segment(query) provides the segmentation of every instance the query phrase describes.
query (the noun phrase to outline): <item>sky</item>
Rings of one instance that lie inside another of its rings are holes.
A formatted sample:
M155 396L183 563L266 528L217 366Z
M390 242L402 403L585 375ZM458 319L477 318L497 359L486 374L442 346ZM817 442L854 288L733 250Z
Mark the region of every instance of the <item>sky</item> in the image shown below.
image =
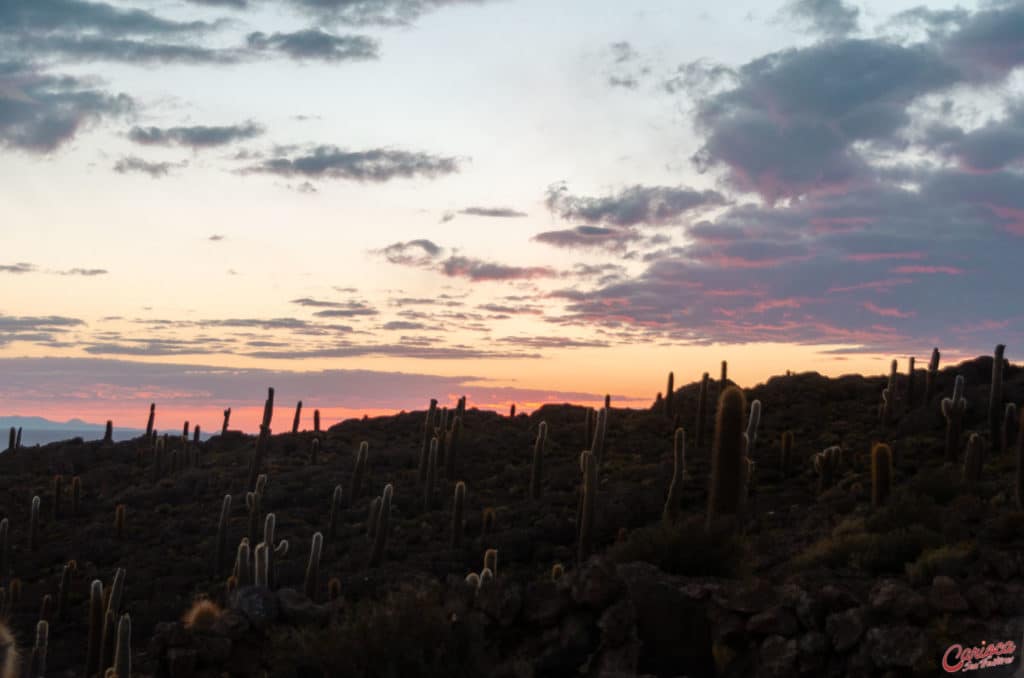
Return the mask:
M233 407L233 425L255 430L267 386L275 386L285 427L297 399L327 419L424 408L431 396L448 405L464 394L470 406L529 411L546 402L649 404L673 369L677 384L695 381L728 359L730 378L749 387L785 370L881 374L893 358L916 356L921 367L937 345L946 363L1024 344L1024 307L1020 287L1024 240L1024 0L966 2L806 0L714 2L570 0L0 0L0 413L144 425L149 401L158 403L158 429L186 419L219 429L222 408Z

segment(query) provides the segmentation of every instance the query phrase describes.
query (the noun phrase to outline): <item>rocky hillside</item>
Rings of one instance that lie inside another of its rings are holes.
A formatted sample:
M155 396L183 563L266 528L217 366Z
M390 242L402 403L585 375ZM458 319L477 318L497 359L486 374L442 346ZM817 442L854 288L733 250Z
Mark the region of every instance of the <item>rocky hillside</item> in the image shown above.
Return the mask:
M26 677L45 651L45 676L78 676L117 665L122 675L187 677L242 676L510 676L856 676L941 675L944 668L990 662L982 676L1010 675L1019 664L1024 615L1024 520L1017 483L1022 452L1013 420L1003 449L1004 404L1024 402L1024 369L1005 364L995 422L988 419L993 358L983 357L937 371L926 399L926 369L888 379L852 376L830 379L814 373L784 375L721 401L719 378L684 385L644 410L554 405L511 417L469 407L345 421L321 432L273 433L292 428L281 407L261 437L230 431L204 442L151 436L118 443L71 441L0 453L0 547L1 612L15 637ZM946 410L961 427L947 446ZM957 375L963 375L963 400L952 399ZM760 420L748 427L750 411L759 408ZM710 490L716 497L712 521L708 516Z

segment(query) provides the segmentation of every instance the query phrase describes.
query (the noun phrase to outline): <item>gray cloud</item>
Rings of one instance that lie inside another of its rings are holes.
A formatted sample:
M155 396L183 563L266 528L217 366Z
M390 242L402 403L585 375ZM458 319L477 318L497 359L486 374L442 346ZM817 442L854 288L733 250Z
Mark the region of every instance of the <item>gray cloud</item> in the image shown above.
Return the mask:
M502 218L513 218L528 217L526 213L509 208L503 207L469 207L459 211L459 214L475 216Z
M153 178L159 178L168 175L173 168L182 167L188 163L173 163L164 161L160 162L151 162L136 156L124 156L115 163L113 170L119 174L140 173L146 174Z
M60 35L19 35L11 41L21 51L48 57L58 55L69 61L107 61L132 63L232 64L240 61L246 56L238 49L212 49L196 45L167 43L155 40L143 40L92 35Z
M202 22L180 22L164 19L146 11L135 9L124 9L102 2L89 2L82 0L48 0L44 3L33 0L6 0L0 7L0 30L13 33L42 32L52 32L70 29L98 31L108 35L132 35L145 34L164 35L200 32L209 29L212 25Z
M842 0L793 0L787 8L790 14L800 19L807 21L813 29L824 35L832 37L842 37L858 30L859 9L848 5Z
M445 275L452 277L464 277L473 281L492 281L525 280L537 278L552 277L558 274L554 270L548 267L523 267L506 265L463 256L452 256L441 262L440 270Z
M4 265L0 265L0 273L23 274L33 272L37 270L35 265L25 262L17 262L19 263Z
M124 94L113 95L97 89L85 81L72 76L60 76L43 73L31 66L15 62L0 62L0 146L36 153L49 153L71 140L82 129L104 118L120 116L131 111L134 106L132 99Z
M571 195L563 182L548 186L545 202L549 209L562 219L611 224L617 226L651 225L655 226L679 223L685 217L701 209L724 205L727 199L721 194L712 190L699 191L683 187L634 186L623 189L617 194L604 197L583 197Z
M572 249L604 249L616 251L620 251L625 248L628 243L641 240L643 236L635 230L627 228L615 228L588 226L578 226L572 229L559 230L543 232L533 236L532 240L557 247Z
M955 126L936 124L927 130L925 140L927 146L957 160L966 169L983 172L999 170L1024 160L1024 102L1017 102L1004 117L998 120L991 120L977 129L967 131Z
M383 182L398 178L412 178L416 177L435 178L460 171L455 158L436 156L424 153L385 149L375 149L364 151L347 151L333 146L321 145L309 149L302 154L289 157L283 155L268 159L242 170L243 173L266 173L289 177L298 176L302 177L340 179L364 182Z
M385 330L414 330L425 329L428 327L422 323L407 321L390 321L380 326Z
M0 332L47 331L62 331L66 328L86 325L83 320L62 316L9 316L0 314Z
M374 39L360 35L334 35L316 28L287 33L274 33L270 35L260 32L251 33L246 37L249 48L259 51L276 51L296 60L319 60L331 62L379 59L379 43Z
M109 274L106 269L90 268L74 268L58 272L59 275L68 276L77 276L92 277Z
M130 140L139 144L169 146L173 145L189 147L193 149L206 148L225 145L238 141L254 138L264 133L264 128L252 121L236 125L222 126L182 126L166 128L154 127L133 127L128 134Z
M413 266L428 266L434 263L444 249L427 239L417 239L411 241L394 243L380 250L375 250L374 253L383 255L390 263Z
M532 359L541 358L541 354L531 353L496 351L466 346L410 345L404 344L380 344L378 345L361 345L335 346L302 350L266 351L258 351L247 354L252 357L271 359L281 359L342 358L374 355L383 356L441 360L452 359L510 359L525 358Z
M424 14L448 6L482 4L487 0L286 0L292 5L323 20L357 26L368 25L405 25L414 21Z

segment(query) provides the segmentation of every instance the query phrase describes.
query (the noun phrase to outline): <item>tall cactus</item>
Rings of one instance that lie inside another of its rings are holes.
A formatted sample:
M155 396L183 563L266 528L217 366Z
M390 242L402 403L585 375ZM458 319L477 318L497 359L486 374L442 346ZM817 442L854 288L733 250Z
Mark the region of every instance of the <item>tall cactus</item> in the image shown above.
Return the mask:
M896 399L896 384L898 365L897 360L892 360L890 372L886 388L882 392L882 402L880 410L880 417L883 425L890 426L893 422L895 413Z
M394 490L393 485L389 483L385 487L383 492L376 522L373 548L371 553L370 566L373 567L379 566L382 561L386 550L386 546L390 523L390 519L392 500ZM435 452L436 458L436 447Z
M675 412L674 391L674 373L670 371L668 376L668 380L665 401L665 414L670 419Z
M446 447L444 453L446 468L446 475L448 479L454 480L458 472L458 456L463 430L463 423L462 418L459 414L455 414L452 420L451 429L446 433L445 442Z
M746 449L745 456L752 458L761 417L761 401L756 399L751 404L746 434Z
M587 449L592 445L593 439L596 413L594 409L588 406L585 410L585 423L584 421L585 435L584 445Z
M1016 474L1015 493L1016 503L1018 510L1024 510L1024 411L1019 418L1019 425L1016 443Z
M484 552L483 569L488 570L496 577L498 573L497 569L498 559L498 553L497 549L491 548Z
M117 628L117 640L114 655L113 670L117 678L131 678L131 622L130 615L126 613L121 616Z
M97 579L92 581L90 588L89 623L86 668L85 677L90 678L98 673L100 667L102 639L105 614L105 609L103 603L103 582Z
M15 450L22 448L22 435L23 429L19 426L17 429L15 440L15 447L14 445Z
M925 396L925 403L928 404L934 395L937 382L937 377L940 359L940 354L939 350L936 346L932 352L929 363L928 369L926 373Z
M270 589L269 578L269 550L266 543L262 542L256 545L254 553L254 584L256 587Z
M455 484L452 514L452 525L451 544L452 548L457 548L461 545L464 532L464 518L466 487L465 482L459 481Z
M418 463L417 476L417 482L421 486L425 483L430 446L434 428L433 424L437 406L437 400L432 398L426 416L421 450Z
M743 420L746 403L743 392L735 386L729 386L720 394L716 415L715 434L712 451L712 465L706 526L709 531L719 517L728 515L736 516L740 510L742 498L742 487L744 441Z
M40 508L41 500L38 495L33 497L31 504L29 535L29 547L32 552L38 550L39 540L39 532Z
M317 598L319 587L320 569L320 563L323 541L323 535L319 531L313 534L310 554L306 570L304 585L305 595L310 599L315 602Z
M382 497L378 496L373 498L370 503L367 521L367 537L372 540L375 538L377 521L379 517L380 506Z
M240 543L236 552L235 575L239 587L251 586L253 580L252 571L252 562L249 538L243 538Z
M706 371L702 376L699 390L695 426L695 436L694 440L695 446L699 449L703 448L704 443L705 423L707 418L708 406L707 400L708 398L709 375Z
M535 500L540 499L542 493L543 471L543 461L547 444L547 437L548 429L546 421L541 421L538 427L538 432L534 447L530 483L530 497Z
M999 439L1001 426L1001 417L1004 413L1003 406L1003 382L1005 345L998 344L994 351L989 401L988 418L990 434L989 440L992 452L996 450L996 446Z
M105 427L105 431L103 441L102 441L104 445L111 445L113 442L113 426L111 420L107 420Z
M595 462L599 465L603 462L609 410L607 406L598 411L595 429L594 438L591 449L594 455Z
M318 434L320 433L321 429L320 410L315 408L314 413L314 432Z
M153 432L154 425L155 419L155 403L151 403L148 416L146 430L145 434L147 439L151 437Z
M48 646L49 626L48 622L44 620L37 621L35 643L30 657L28 678L41 678L45 677Z
M674 435L673 456L673 473L666 502L663 511L663 520L667 523L675 523L682 510L682 497L685 467L685 432L683 428L677 428Z
M8 576L11 567L9 543L9 518L0 519L0 580Z
M124 535L125 521L125 515L126 509L124 504L118 504L115 509L115 520L114 524L115 532L116 539L122 539Z
M720 379L719 386L721 391L724 391L728 381L728 364L726 360L722 360L721 363Z
M872 447L871 454L872 505L876 509L885 504L891 492L891 486L893 474L891 449L887 444L877 443Z
M9 442L7 450L10 451L14 451L16 448L16 441L17 433L16 428L12 426L9 431Z
M314 437L311 442L310 449L310 461L311 465L317 465L318 461L319 454L320 448L320 442L319 438Z
M302 403L301 399L297 403L293 420L292 433L298 433L301 419Z
M288 543L286 539L277 544L275 537L276 519L276 514L272 513L268 513L265 518L264 525L263 542L267 548L267 584L268 588L273 588L276 586L275 575L275 558L285 556L288 550Z
M231 412L230 406L223 411L223 418L221 436L226 435L228 430Z
M963 480L969 492L976 493L981 480L983 464L982 438L976 433L972 433L969 437L965 455L963 471Z
M232 501L232 496L228 494L223 497L218 524L217 537L213 573L214 577L219 577L223 569L226 556L228 525Z
M581 463L583 474L580 517L578 524L578 562L583 564L593 551L593 544L597 502L596 495L598 483L598 463L595 454L591 451L584 451L581 456Z
M911 411L914 407L915 391L915 356L910 356L908 360L908 374L907 376L905 404L907 411Z
M967 404L967 400L963 397L964 387L964 379L962 375L957 375L952 398L944 398L941 402L941 410L947 422L945 445L945 454L947 462L955 464L958 458L958 451L962 430L962 423Z
M423 501L424 511L428 511L432 510L434 497L436 490L438 458L438 440L436 437L432 439L428 458L426 479L424 485Z
M1001 436L1001 450L1003 454L1009 453L1013 444L1013 432L1017 417L1017 409L1015 403L1008 403L1005 408L1002 425Z
M66 617L69 606L70 592L72 584L72 577L77 569L77 561L71 560L66 563L63 567L59 585L56 613L56 618L59 622Z
M355 465L351 482L349 497L350 502L354 503L361 495L368 464L368 441L362 441L355 457Z
M781 435L780 450L780 470L784 477L788 472L791 465L792 455L792 451L794 436L792 431L786 431Z
M62 506L61 506L63 494L63 480L62 475L58 474L53 477L53 495L52 520L55 522L60 519L62 512Z
M337 535L337 526L339 522L343 499L343 493L341 485L336 485L332 494L329 516L328 534L333 540Z

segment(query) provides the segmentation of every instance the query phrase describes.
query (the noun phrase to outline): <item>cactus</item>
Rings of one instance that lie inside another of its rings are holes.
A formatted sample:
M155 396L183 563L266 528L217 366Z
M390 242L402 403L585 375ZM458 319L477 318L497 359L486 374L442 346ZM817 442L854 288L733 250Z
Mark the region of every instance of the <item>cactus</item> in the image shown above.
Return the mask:
M458 481L455 486L454 492L452 518L452 527L451 544L452 548L457 548L461 545L464 532L464 512L466 489L466 484L462 481Z
M288 544L287 540L283 540L279 543L275 543L276 514L272 513L268 513L265 518L264 524L263 543L267 548L267 587L272 588L276 587L275 566L275 557L282 557L287 554L288 548Z
M877 443L872 447L871 454L872 507L879 508L885 504L891 492L891 486L893 474L892 465L892 454L891 449L887 444Z
M63 620L67 613L69 606L70 592L72 584L72 577L77 569L77 561L71 560L66 563L63 568L60 580L58 593L56 615L56 620Z
M117 626L117 637L112 668L118 678L131 678L131 622L130 615L126 613L121 616Z
M480 573L478 577L478 589L483 588L489 585L493 582L494 578L493 572L489 568L484 568Z
M368 459L368 441L362 441L355 457L355 465L351 481L349 500L353 505L361 494L362 488L367 471Z
M343 498L343 493L341 485L336 485L332 494L329 516L328 534L332 540L337 536L337 526L339 521Z
M16 450L16 445L17 433L16 428L12 426L9 431L9 438L8 451L12 451Z
M602 464L604 454L609 408L605 407L598 411L594 437L590 451L594 454L595 460L598 465Z
M1015 495L1016 503L1018 510L1024 510L1024 412L1018 417L1019 425L1016 443L1016 472Z
M484 537L493 533L496 522L496 511L491 507L487 507L482 510L481 529L481 536Z
M63 480L62 475L58 474L53 477L53 494L52 519L54 522L58 521L61 515L61 503L63 492Z
M791 464L793 441L794 437L792 431L786 431L782 434L780 446L780 470L784 477L787 474Z
M321 431L321 426L320 413L319 409L314 409L314 432L318 435Z
M319 571L323 540L323 535L319 531L313 534L310 554L305 575L304 587L305 595L312 601L316 602L319 586Z
M509 417L513 419L516 415L516 408L515 403L511 403L510 410Z
M149 410L145 435L147 439L151 437L153 433L154 424L155 420L155 403L151 403Z
M433 423L436 413L437 399L431 399L429 409L426 415L426 419L424 427L424 432L417 472L417 482L421 487L426 479L426 473L430 446L433 435Z
M668 377L668 383L664 402L665 404L665 413L670 419L675 412L674 405L674 373L670 371Z
M293 434L298 433L301 419L302 402L300 399L297 403L293 420L292 431Z
M125 517L125 504L117 504L115 511L115 521L114 525L115 529L115 535L117 539L122 539L124 535Z
M464 581L469 588L475 591L479 590L481 582L480 579L480 575L474 572L470 572L472 573L467 574Z
M0 581L9 574L11 564L10 561L9 538L9 519L5 518L0 519Z
M49 623L45 620L37 621L35 643L30 657L28 678L42 678L45 676L48 647Z
M79 514L80 510L81 488L81 482L79 476L73 476L71 486L72 503L71 506L71 514L72 518L76 518Z
M724 390L725 386L727 385L728 379L728 364L726 360L722 360L721 362L720 383L719 381L720 390Z
M29 538L29 547L31 551L37 551L39 543L39 531L40 509L41 500L38 495L33 497L31 504Z
M751 404L747 429L746 430L746 450L744 456L752 457L757 437L757 431L759 426L761 415L761 401L755 399Z
M941 410L947 422L945 446L945 454L947 462L956 464L962 429L962 422L967 403L963 396L964 386L964 379L962 375L957 375L952 398L944 398L941 402Z
M269 444L270 429L261 426L260 432L257 438L250 462L249 471L248 488L255 488L256 483L259 476L262 465L262 461L266 448Z
M939 350L936 346L932 352L929 363L928 369L926 373L925 396L925 404L929 404L934 394L937 382L937 376L940 359L940 354Z
M113 426L111 420L107 420L106 424L105 429L104 437L102 442L106 445L111 445L113 442Z
M381 502L381 496L373 498L370 504L369 513L367 521L367 535L371 540L375 538L377 521L379 517L380 506Z
M743 485L743 464L744 440L743 423L745 404L744 392L733 386L729 386L721 393L718 404L712 453L712 465L706 526L709 530L715 521L722 515L737 515L741 504Z
M594 420L596 412L593 408L587 407L585 410L585 420L584 424L585 428L585 435L584 446L589 448L592 444L594 432Z
M695 426L695 437L694 441L695 445L698 449L702 448L704 443L705 421L706 421L708 408L707 403L709 380L709 375L706 371L702 376L699 390Z
M677 428L674 435L673 456L673 473L666 502L663 511L663 520L667 523L673 523L677 520L682 509L682 497L685 467L685 431L681 428Z
M257 544L259 526L262 513L262 506L263 492L266 482L266 476L261 474L257 479L255 490L246 494L246 504L248 511L248 533L250 544Z
M332 577L328 582L328 601L334 601L341 597L341 581L336 577Z
M41 604L39 615L40 620L50 621L51 619L53 600L51 594L44 594Z
M530 495L532 499L536 500L540 499L542 492L543 466L543 460L547 443L547 435L548 429L546 421L541 421L538 427L538 432L534 447L530 483Z
M564 569L561 563L555 563L552 567L551 573L551 577L552 581L558 581L562 577L564 573Z
M19 674L20 657L17 649L16 640L4 620L0 620L0 678L17 678Z
M459 444L461 440L463 426L462 417L457 414L453 417L451 429L446 433L445 440L446 445L444 453L446 468L446 476L452 480L456 477L457 471L457 464Z
M1001 423L1000 417L1003 413L1003 381L1005 344L998 344L994 351L990 391L988 416L990 435L989 441L993 452L1000 435Z
M968 491L973 493L977 491L981 479L983 464L983 459L982 438L976 433L972 433L968 440L965 456L963 470L963 479Z
M1017 409L1015 403L1008 403L1005 407L1001 431L1001 450L1004 454L1009 453L1013 444L1013 432L1017 417Z
M253 580L251 552L249 539L243 538L238 547L236 555L235 572L234 577L236 578L239 587L246 587L251 585Z
M93 580L90 589L89 624L86 667L85 674L86 678L90 678L100 671L101 650L105 611L103 603L103 585L101 580Z
M897 360L892 360L891 365L890 372L886 388L882 392L882 403L880 409L880 418L883 425L890 426L893 422L893 418L895 414L896 394L896 384L898 365Z
M320 448L320 442L319 438L314 437L311 442L310 451L310 461L311 465L317 465Z
M832 446L814 456L813 462L815 471L818 473L818 492L820 493L832 487L835 481L835 476L841 461L842 452L840 446Z
M217 537L213 573L215 578L220 576L223 568L226 555L228 524L232 500L232 496L229 494L223 497L221 510L218 523Z
M493 576L497 577L497 563L498 553L497 549L491 548L486 550L484 554L483 567L484 570L489 570Z
M254 556L254 568L255 586L269 589L269 574L268 551L267 544L261 542L255 547Z
M190 422L187 420L185 420L183 426L182 437L183 441L187 441L188 439L190 427Z
M910 356L908 360L908 373L907 378L905 403L907 412L914 408L915 389L915 356Z
M226 408L223 412L223 418L221 436L226 435L228 430L231 412L231 408Z
M431 442L430 452L428 458L426 480L424 486L424 511L431 511L433 504L433 500L436 490L438 458L438 440L435 436Z
M193 436L193 445L198 446L201 441L201 436L200 425L198 424L194 427ZM198 447L196 450L196 459L198 462Z
M393 485L389 483L385 487L382 496L375 529L375 533L373 547L370 562L371 567L377 566L382 562L385 552L390 520L391 508L393 492Z
M581 464L583 471L583 480L581 494L578 528L578 562L583 564L592 552L595 521L595 513L597 504L596 495L598 483L598 464L594 453L590 451L584 451L581 456Z

